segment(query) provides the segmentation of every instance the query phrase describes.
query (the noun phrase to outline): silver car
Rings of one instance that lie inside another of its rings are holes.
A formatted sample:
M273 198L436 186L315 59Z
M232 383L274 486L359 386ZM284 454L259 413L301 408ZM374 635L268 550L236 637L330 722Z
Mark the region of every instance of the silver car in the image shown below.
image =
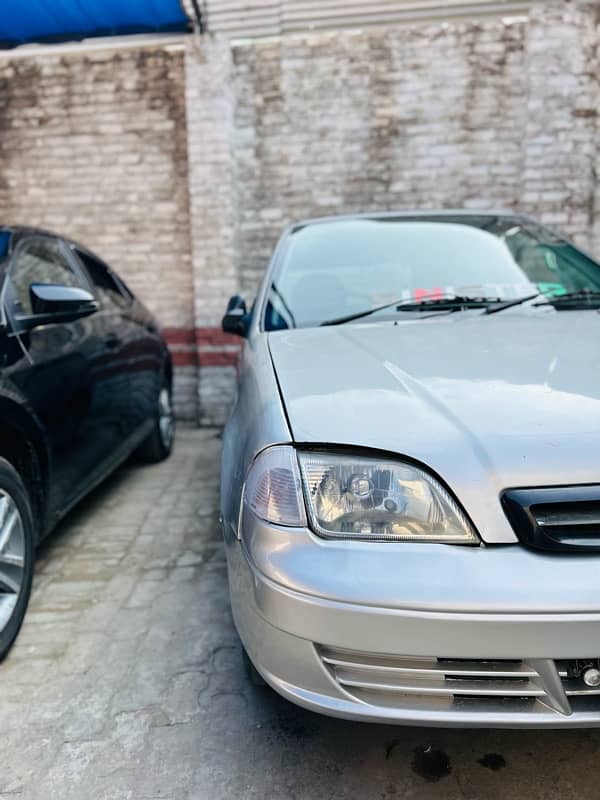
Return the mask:
M377 214L319 219L293 225L282 236L250 312L239 296L231 299L222 327L245 337L235 404L224 434L221 506L233 615L254 675L294 703L322 713L359 720L445 726L564 727L600 726L600 265L568 241L526 217L499 213L438 212Z

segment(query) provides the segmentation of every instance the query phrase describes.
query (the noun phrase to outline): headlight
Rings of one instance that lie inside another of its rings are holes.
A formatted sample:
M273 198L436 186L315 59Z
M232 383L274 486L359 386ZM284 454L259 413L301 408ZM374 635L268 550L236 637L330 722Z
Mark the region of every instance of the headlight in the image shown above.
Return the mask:
M328 538L479 544L479 538L466 517L446 490L431 476L417 467L399 461L320 453L302 452L298 455L311 522L316 533Z
M244 489L244 505L265 521L288 527L303 527L307 526L303 489L313 531L326 538L479 544L479 538L464 514L442 485L429 474L415 466L400 461L311 452L297 452L290 446L272 446L258 455L249 472Z

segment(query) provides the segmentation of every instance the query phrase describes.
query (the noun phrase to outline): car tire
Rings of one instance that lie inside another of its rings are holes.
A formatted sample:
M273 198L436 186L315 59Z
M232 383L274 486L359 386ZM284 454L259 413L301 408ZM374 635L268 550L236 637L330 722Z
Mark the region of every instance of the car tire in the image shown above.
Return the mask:
M137 454L140 459L147 463L158 463L168 458L172 451L175 431L175 422L172 407L170 387L165 383L162 387L157 399L157 407L152 431L138 449Z
M268 685L256 668L244 647L242 649L242 655L246 674L252 684L256 687L264 687Z
M0 457L0 662L6 656L15 640L23 622L30 596L34 567L34 520L27 491L19 475L12 465L4 459Z

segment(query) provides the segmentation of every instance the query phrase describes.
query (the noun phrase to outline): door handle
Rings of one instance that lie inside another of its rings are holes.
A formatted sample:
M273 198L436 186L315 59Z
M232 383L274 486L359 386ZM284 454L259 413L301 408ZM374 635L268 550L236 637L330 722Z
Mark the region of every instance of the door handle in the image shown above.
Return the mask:
M104 341L105 349L112 350L117 349L121 345L121 341L116 334L109 334Z

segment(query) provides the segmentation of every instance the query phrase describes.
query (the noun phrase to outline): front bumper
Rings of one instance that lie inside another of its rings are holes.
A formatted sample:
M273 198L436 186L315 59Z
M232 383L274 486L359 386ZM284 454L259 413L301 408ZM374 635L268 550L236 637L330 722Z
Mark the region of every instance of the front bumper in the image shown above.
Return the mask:
M275 690L299 705L334 716L371 721L440 726L539 727L600 726L600 689L594 690L570 674L574 659L591 660L600 657L600 604L597 597L600 557L550 557L532 553L518 546L475 548L387 543L331 542L318 539L306 530L277 529L245 515L243 541L225 534L233 614L242 641L258 670Z

